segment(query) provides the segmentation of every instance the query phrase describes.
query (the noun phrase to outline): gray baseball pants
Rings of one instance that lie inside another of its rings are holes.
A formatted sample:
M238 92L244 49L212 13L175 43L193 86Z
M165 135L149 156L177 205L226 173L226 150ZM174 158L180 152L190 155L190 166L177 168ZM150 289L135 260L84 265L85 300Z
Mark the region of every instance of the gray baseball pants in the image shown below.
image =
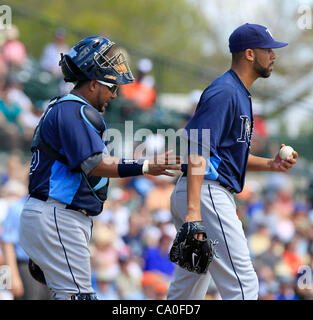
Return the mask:
M226 300L256 300L258 297L258 279L252 264L247 243L241 223L236 213L236 207L233 195L217 182L208 180L204 180L202 185L201 194L201 216L209 239L218 240L219 244L215 247L219 258L215 258L209 266L209 272L205 274L199 275L188 271L176 265L173 282L171 282L167 298L170 300L203 300L209 287L210 274L222 298ZM175 226L178 230L184 222L187 212L187 177L180 177L172 194L171 199L171 210Z
M91 284L91 273L89 243L91 235L92 223L92 218L74 210L65 209L65 204L51 198L45 202L34 198L28 198L21 215L20 228L20 242L25 251L34 262L41 268L44 273L47 284L50 289L54 299L63 300L69 299L71 295L82 293L94 293Z

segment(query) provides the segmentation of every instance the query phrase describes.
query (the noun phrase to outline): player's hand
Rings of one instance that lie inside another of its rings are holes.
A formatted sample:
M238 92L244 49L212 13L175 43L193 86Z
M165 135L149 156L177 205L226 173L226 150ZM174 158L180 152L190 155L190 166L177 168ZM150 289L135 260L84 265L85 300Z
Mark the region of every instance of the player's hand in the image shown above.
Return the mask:
M166 170L172 170L176 171L181 170L181 166L182 160L180 156L170 154L174 151L172 150L169 151L163 154L155 156L153 159L149 160L149 167L148 174L156 176L161 175L172 176L172 177L176 176L176 174L168 171Z
M296 159L298 158L298 154L295 150L292 154L292 157L289 157L285 160L281 159L278 152L274 159L271 162L270 166L272 171L279 172L285 172L290 169L296 164ZM284 147L286 145L282 144L280 148Z
M187 214L185 219L185 223L199 221L201 220L201 216L200 212L194 212L189 210ZM202 233L195 233L194 237L198 240L203 240L204 238L204 234Z

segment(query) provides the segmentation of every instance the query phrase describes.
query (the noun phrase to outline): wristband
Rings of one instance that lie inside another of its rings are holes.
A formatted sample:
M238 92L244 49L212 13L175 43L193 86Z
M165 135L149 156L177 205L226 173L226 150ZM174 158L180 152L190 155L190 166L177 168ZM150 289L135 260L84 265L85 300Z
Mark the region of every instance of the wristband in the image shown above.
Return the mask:
M121 159L119 164L118 165L118 171L119 175L121 178L135 176L142 175L143 173L143 164L139 164L137 160L129 159Z
M144 160L142 168L142 173L143 175L148 174L149 170L149 160Z

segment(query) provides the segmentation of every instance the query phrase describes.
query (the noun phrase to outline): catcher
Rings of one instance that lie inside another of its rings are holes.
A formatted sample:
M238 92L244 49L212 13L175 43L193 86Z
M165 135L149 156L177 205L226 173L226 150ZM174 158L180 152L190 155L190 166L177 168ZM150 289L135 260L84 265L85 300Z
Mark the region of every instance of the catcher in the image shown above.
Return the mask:
M116 98L119 85L131 83L134 79L122 52L115 50L115 44L105 37L97 36L84 39L74 46L68 54L62 55L60 62L65 81L75 83L75 87L69 94L51 100L35 131L31 148L33 154L30 168L29 195L21 215L20 234L21 244L30 258L29 267L31 274L39 281L48 285L55 300L96 300L97 298L91 285L91 273L89 243L93 224L93 217L100 214L107 196L109 178L137 176L142 174L161 175L175 175L167 170L180 170L182 166L169 163L179 163L179 157L169 156L168 152L161 156L162 164L157 164L157 157L154 161L146 160L120 159L110 156L103 140L106 129L106 125L101 114L110 101Z

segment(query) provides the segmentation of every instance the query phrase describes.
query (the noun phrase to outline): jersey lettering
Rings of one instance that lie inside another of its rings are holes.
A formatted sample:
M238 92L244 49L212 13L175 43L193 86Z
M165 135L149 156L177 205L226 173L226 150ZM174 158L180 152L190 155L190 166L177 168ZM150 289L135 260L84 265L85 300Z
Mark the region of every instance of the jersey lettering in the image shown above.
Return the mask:
M31 162L30 169L30 173L28 174L32 175L32 174L37 168L39 164L40 158L40 151L37 149L34 153L33 151Z
M249 143L251 134L251 124L248 116L242 115L244 116L240 116L241 120L241 135L237 140L237 142L244 143L244 142Z

